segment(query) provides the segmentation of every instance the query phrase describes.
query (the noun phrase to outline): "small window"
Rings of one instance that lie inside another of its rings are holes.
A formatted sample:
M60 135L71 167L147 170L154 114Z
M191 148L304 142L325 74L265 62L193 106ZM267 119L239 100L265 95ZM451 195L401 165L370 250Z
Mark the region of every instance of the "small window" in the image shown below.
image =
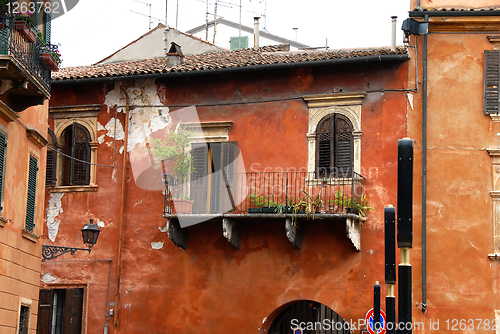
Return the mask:
M346 116L339 114L331 114L324 117L318 124L316 131L316 170L319 177L351 177L353 169L353 126Z
M26 220L25 229L30 232L34 232L35 222L35 214L36 194L37 182L38 166L38 162L36 158L30 155L29 168L28 183L28 187L26 215Z
M20 311L19 324L19 329L18 333L21 334L28 334L29 330L29 314L30 308L29 306L21 305Z
M66 186L73 185L90 185L90 172L91 152L90 143L91 139L88 131L84 126L77 123L73 123L64 130L61 137L62 150L64 154L62 170L62 185Z

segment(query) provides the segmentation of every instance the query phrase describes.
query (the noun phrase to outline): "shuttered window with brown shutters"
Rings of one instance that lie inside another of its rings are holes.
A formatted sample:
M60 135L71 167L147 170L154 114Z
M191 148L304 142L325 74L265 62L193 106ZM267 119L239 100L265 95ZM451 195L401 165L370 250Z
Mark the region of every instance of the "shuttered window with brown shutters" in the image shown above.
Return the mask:
M484 50L485 57L484 66L484 114L497 114L500 110L499 106L500 102L499 86L500 82L500 50Z
M63 150L65 154L63 168L63 185L89 185L90 181L90 163L91 159L90 140L90 135L87 129L83 126L77 123L75 123L64 130L62 138L63 142Z
M353 170L353 128L352 124L346 116L339 114L330 114L322 119L319 123L316 130L316 173L318 178L325 177L351 177Z
M64 289L40 290L39 297L39 302L37 328L37 334L63 333L72 334L79 334L82 332L83 304L84 290L81 288L74 288L72 289Z

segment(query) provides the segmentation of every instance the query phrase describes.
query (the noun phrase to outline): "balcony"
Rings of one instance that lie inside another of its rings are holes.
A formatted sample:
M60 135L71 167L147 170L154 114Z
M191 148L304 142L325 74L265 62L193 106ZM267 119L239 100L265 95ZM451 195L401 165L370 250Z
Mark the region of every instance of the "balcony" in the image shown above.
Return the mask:
M29 27L24 30L20 28L18 24L16 29L16 16L0 16L0 77L1 81L0 90L0 100L14 112L20 112L31 106L43 104L44 100L50 97L51 75L51 70L43 63L41 51L46 44L38 37L38 29Z
M350 177L345 178L331 177L319 177L316 173L298 172L267 172L226 174L220 171L207 175L194 174L182 177L165 174L164 179L165 186L164 197L164 217L168 219L169 238L180 248L186 248L187 237L184 227L207 221L222 221L225 236L235 248L239 248L239 231L241 224L257 219L261 220L285 222L286 233L293 246L300 249L302 231L299 227L306 220L326 220L335 223L345 223L348 236L356 249L360 251L360 223L364 218L364 209L362 201L364 177L355 173Z

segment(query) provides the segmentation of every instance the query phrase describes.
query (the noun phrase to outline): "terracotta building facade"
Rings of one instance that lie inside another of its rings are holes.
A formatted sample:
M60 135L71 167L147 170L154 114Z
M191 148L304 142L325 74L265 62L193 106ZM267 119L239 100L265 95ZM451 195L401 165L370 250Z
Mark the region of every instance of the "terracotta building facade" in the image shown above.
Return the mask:
M75 310L76 333L94 333L105 329L112 333L212 333L216 329L223 332L291 332L293 318L316 319L343 326L363 319L373 303L373 282L383 280L383 206L396 200L397 140L406 136L408 65L408 54L403 48L342 51L290 52L284 47L270 47L210 54L179 57L177 66L165 67L167 59L135 62L133 71L124 63L64 69L55 75L50 110L50 127L57 152L52 161L53 174L47 174L45 242L52 245L80 245L80 227L92 218L102 231L91 253L79 252L43 262L41 293L47 295L51 326L70 326L66 310L58 313L58 304ZM179 177L171 162L161 163L155 157L154 141L169 132L174 133L190 132L188 155L195 169ZM68 133L81 130L82 159L90 163L84 167L69 163L63 154L79 143ZM292 207L302 199L304 208L295 212ZM359 210L361 200L370 203ZM347 326L333 332L348 332Z

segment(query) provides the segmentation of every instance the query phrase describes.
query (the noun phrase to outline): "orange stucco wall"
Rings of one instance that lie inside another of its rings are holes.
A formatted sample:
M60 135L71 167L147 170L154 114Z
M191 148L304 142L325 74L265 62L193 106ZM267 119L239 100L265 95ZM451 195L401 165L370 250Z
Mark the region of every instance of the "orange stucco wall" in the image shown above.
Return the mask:
M167 225L163 215L163 197L162 192L140 189L128 169L118 327L113 327L113 316L108 321L112 333L211 333L215 330L226 333L256 333L266 317L276 316L275 311L287 303L302 299L315 300L329 306L348 321L363 318L373 303L373 283L384 280L383 263L383 205L396 202L397 139L406 136L406 95L401 91L374 91L367 94L362 103L362 169L369 178L366 189L370 205L378 210L370 213L362 228L361 253L355 250L346 236L345 224L343 220L326 222L307 220L303 227L303 245L300 251L292 247L285 234L283 223L261 221L257 218L243 225L241 250L234 249L223 236L221 222L208 222L188 227L188 249L182 250L173 245L162 230ZM307 138L308 108L301 95L331 93L333 88L348 92L355 92L406 87L408 73L407 64L403 62L335 68L266 72L242 76L222 75L184 79L156 80L160 100L172 111L188 105L195 105L201 122L229 120L234 123L229 132L229 140L238 142L247 170L302 168L307 166ZM118 152L115 167L97 167L97 192L65 193L61 201L63 211L57 217L61 222L55 244L81 244L80 228L92 217L104 223L98 242L90 255L80 252L73 256L45 262L41 273L50 273L55 280L41 284L46 288L79 284L86 286L87 296L85 325L89 334L102 331L106 322L106 303L114 300L117 279L116 274L122 155ZM54 85L51 104L62 105L103 103L112 85ZM98 164L112 164L112 142L107 139L98 146ZM105 106L97 119L102 124L106 124L110 117ZM151 242L163 242L161 249L152 249ZM129 82L127 87L141 88L141 82Z
M493 188L492 179L492 159L487 152L487 148L497 148L499 144L497 134L500 130L500 125L483 113L483 82L484 50L494 48L488 41L486 33L430 33L428 37L427 180L426 218L427 226L427 313L422 313L420 309L422 298L422 272L421 268L422 246L421 226L422 214L422 91L414 95L414 109L409 108L408 135L416 140L415 153L414 207L415 217L415 246L412 253L414 291L414 321L440 321L441 328L450 331L453 319L464 320L479 319L492 321L499 306L497 282L498 278L498 263L490 260L487 255L493 252L493 206L490 192ZM422 80L422 37L418 37L419 80ZM476 327L474 333L487 332L485 327ZM492 4L492 1L477 1L474 6L484 3ZM432 6L441 6L445 1L433 2ZM409 73L415 73L413 65Z
M0 333L15 333L19 322L19 311L21 303L30 306L29 333L35 333L37 320L41 261L41 249L42 239L25 238L23 230L25 226L27 198L27 189L29 158L31 154L38 159L37 202L35 209L35 234L43 235L44 208L43 201L45 190L44 174L46 159L46 147L41 148L30 141L27 135L26 128L35 130L46 138L47 132L48 102L43 105L31 107L20 113L18 120L8 122L0 118L2 130L7 136L7 143L2 201L4 206L0 216L7 221L0 228Z

